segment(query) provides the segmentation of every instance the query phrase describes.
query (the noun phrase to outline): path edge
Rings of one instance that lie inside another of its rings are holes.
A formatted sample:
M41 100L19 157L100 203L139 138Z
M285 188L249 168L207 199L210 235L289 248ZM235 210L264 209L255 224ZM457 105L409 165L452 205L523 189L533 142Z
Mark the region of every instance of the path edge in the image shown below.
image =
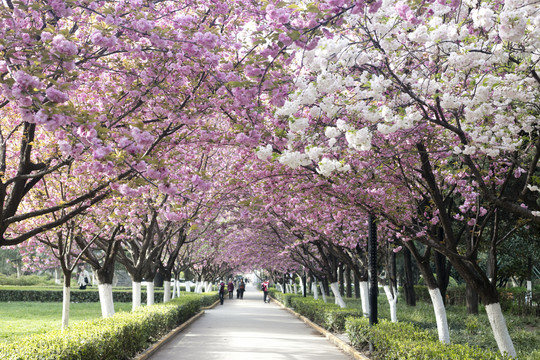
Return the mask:
M146 360L150 357L179 333L185 329L186 327L190 325L205 313L205 310L211 309L219 303L219 299L211 305L206 307L202 307L200 311L196 314L184 322L164 336L159 340L141 353L132 358L132 360Z
M335 345L347 354L351 356L357 360L372 360L358 352L355 348L345 342L330 332L316 324L304 316L296 312L292 309L287 307L280 302L273 298L270 299L290 313L296 317L301 320L309 326L316 330L326 337L328 341Z

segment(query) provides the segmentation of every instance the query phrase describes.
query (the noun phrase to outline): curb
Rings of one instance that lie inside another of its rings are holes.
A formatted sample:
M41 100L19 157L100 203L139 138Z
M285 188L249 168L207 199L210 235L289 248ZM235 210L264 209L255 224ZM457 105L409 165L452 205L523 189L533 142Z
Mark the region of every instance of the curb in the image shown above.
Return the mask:
M205 311L214 307L219 303L219 299L216 302L209 306L201 308L201 311L196 314L174 329L170 331L170 332L137 356L133 357L132 360L146 360L162 347L166 344L173 338L205 313Z
M346 343L330 332L316 324L304 316L297 313L292 309L287 307L280 302L273 298L270 299L290 313L305 323L319 332L326 337L328 341L335 345L347 354L351 356L357 360L372 360L358 352L355 348Z

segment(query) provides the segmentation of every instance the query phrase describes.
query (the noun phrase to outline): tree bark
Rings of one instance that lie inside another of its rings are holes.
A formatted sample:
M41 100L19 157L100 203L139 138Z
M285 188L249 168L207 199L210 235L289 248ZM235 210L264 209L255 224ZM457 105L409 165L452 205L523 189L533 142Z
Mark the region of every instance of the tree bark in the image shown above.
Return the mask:
M358 299L360 298L360 283L359 276L358 276L355 271L354 276L354 286L355 298Z
M344 271L344 266L342 263L338 268L339 286L340 295L342 296L345 294L345 290Z

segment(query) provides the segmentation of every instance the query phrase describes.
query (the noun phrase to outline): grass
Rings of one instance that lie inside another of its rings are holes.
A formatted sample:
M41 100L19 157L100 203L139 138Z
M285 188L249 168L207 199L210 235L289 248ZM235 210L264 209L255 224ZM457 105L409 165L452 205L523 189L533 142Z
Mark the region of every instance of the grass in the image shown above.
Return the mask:
M62 303L12 302L2 302L0 306L0 342L12 342L29 335L43 333L52 330L61 328L62 308ZM81 321L95 319L101 317L101 309L99 303L71 303L70 310L69 324L73 324ZM115 303L115 312L131 311L131 303Z
M479 316L467 315L465 306L447 306L447 314L451 343L466 344L499 352L487 316L483 307L479 306ZM532 316L518 316L504 313L509 331L520 360L540 360L540 318ZM398 321L406 321L412 323L437 335L437 330L434 312L431 303L418 301L416 307L407 306L402 298L398 299L397 313ZM378 299L378 319L390 319L390 312L388 303L385 296L381 295ZM347 306L361 309L361 301L353 298L345 299Z

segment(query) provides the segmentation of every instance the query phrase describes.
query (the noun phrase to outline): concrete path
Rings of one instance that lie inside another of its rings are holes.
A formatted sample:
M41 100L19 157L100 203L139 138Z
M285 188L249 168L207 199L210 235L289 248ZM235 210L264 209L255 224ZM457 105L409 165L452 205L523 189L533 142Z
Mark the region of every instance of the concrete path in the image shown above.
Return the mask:
M160 348L155 354L151 356L149 360L170 360L175 359L206 360L280 360L285 359L304 360L343 360L352 358L330 343L319 333L274 303L263 303L263 293L248 285L243 300L238 299L228 300L227 293L224 305L218 305L212 309L206 310L205 314Z

